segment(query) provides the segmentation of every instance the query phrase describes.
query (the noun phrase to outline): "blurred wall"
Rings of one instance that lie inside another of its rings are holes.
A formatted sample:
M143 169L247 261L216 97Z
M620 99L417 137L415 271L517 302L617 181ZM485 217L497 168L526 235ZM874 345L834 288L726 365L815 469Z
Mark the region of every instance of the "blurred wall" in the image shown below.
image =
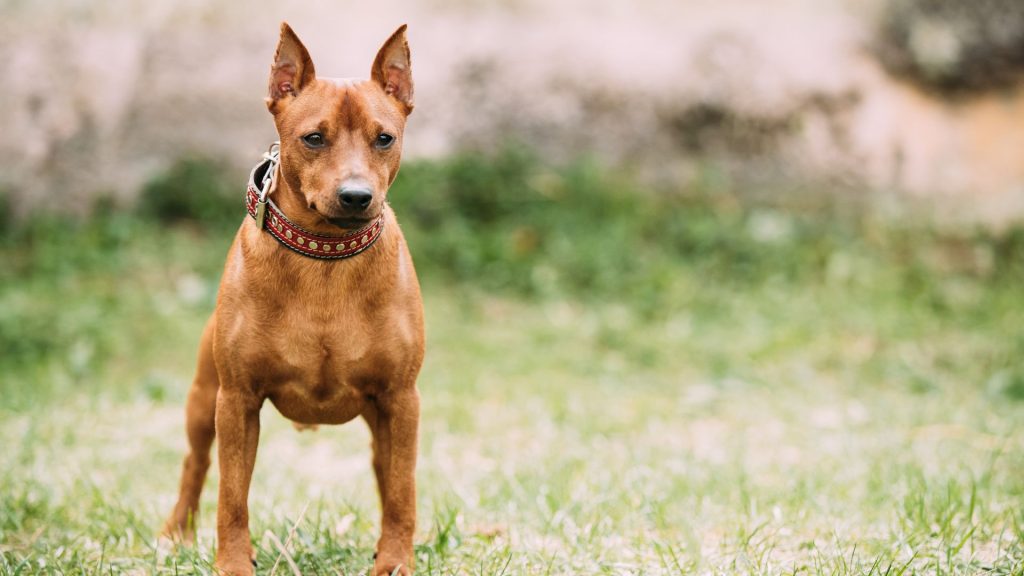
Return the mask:
M1019 89L947 101L889 77L865 48L870 40L874 3L833 0L634 0L499 1L429 0L418 2L290 1L233 3L225 0L123 1L110 2L9 0L0 5L0 57L8 84L0 94L0 151L4 158L0 181L19 210L85 211L98 193L129 201L142 183L176 159L191 154L224 158L240 170L248 167L275 135L262 100L279 21L288 20L309 48L321 76L365 76L378 46L399 23L409 22L418 104L408 129L406 154L429 157L464 148L491 148L509 140L526 142L555 160L590 152L661 179L683 182L695 175L701 158L717 158L742 170L764 170L783 176L899 189L968 207L970 215L993 221L1024 214L1024 91Z

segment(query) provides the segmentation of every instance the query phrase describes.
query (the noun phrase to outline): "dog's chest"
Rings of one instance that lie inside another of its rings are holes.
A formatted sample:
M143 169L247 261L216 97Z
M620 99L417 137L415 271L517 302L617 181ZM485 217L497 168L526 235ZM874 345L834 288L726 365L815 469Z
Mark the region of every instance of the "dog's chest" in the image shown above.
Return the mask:
M401 272L412 267L394 255L400 251L383 243L353 261L323 262L284 253L257 233L251 238L244 237L229 256L219 302L214 352L223 385L239 386L273 402L286 417L304 423L340 423L360 414L368 401L384 393L390 386L414 379L423 355L422 307L414 274Z
M387 374L379 369L374 357L377 352L364 326L349 321L347 329L309 322L309 318L295 318L293 314L284 314L275 325L260 324L242 332L263 335L238 348L244 364L252 370L245 379L262 396L268 399L288 418L302 423L341 423L353 418L363 410L364 404L381 382L387 381Z
M390 383L402 378L403 370L415 356L414 330L409 319L393 306L373 306L356 299L337 299L333 302L322 306L265 305L254 311L240 313L231 332L229 345L243 357L243 365L250 367L251 373L247 379L288 418L303 423L342 423L360 414L369 399L382 393Z
M336 387L354 380L387 378L387 368L401 352L388 344L396 340L394 319L385 320L388 311L355 304L349 306L337 305L324 307L283 307L277 317L264 319L261 332L274 334L269 340L270 352L279 359L277 373L280 379L289 380L298 377L312 388ZM265 326L270 319L277 327Z

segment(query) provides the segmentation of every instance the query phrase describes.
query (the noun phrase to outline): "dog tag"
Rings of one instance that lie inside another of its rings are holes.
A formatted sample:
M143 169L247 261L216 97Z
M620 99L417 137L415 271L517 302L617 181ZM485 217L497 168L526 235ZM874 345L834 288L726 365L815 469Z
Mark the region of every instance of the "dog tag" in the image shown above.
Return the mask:
M262 230L264 226L264 221L265 219L267 202L265 201L258 201L256 207L256 213L255 218L257 227Z

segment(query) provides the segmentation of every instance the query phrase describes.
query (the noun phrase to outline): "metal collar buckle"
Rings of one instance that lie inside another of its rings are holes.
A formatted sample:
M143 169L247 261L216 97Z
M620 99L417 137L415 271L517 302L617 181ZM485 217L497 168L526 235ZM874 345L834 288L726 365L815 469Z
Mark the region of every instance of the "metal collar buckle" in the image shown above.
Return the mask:
M269 160L269 164L259 187L260 192L256 207L255 221L258 229L263 229L267 207L267 197L270 191L273 186L273 182L279 160L280 150L280 142L276 141L269 146L267 151L263 155L264 160Z

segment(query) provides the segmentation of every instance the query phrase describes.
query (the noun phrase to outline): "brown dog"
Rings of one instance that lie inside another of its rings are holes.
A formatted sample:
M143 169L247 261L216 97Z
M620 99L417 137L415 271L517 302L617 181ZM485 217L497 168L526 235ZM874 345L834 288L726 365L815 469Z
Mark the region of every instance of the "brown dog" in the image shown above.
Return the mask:
M423 312L419 286L407 245L384 196L399 169L403 129L414 102L409 51L403 25L382 46L373 64L369 81L316 78L310 55L287 24L282 24L279 44L271 70L268 103L280 137L279 160L275 154L254 170L249 192L249 212L229 251L215 310L202 335L196 376L187 399L186 424L190 450L184 462L179 499L163 531L190 542L213 437L217 436L220 472L217 518L218 547L216 565L224 574L253 574L247 502L259 435L261 406L268 398L284 416L300 425L341 424L361 415L372 432L373 463L382 507L382 529L373 574L411 573L416 512L415 474L419 404L416 380L424 354Z

